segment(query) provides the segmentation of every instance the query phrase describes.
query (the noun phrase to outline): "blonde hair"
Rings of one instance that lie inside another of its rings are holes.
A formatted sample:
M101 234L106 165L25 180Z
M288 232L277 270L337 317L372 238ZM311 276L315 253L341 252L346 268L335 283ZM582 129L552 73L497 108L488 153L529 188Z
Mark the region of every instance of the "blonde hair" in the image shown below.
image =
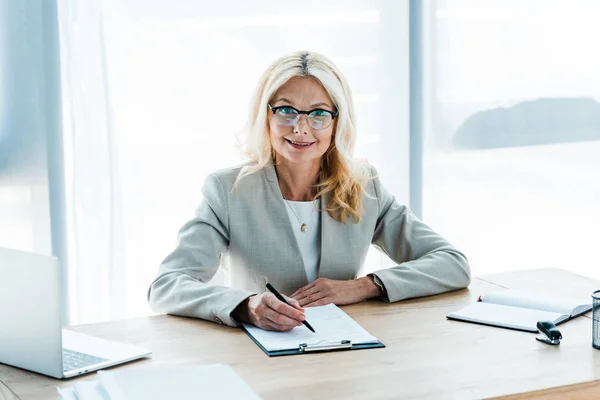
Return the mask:
M326 57L318 53L302 51L285 56L272 63L262 76L250 102L248 119L244 132L246 141L241 146L243 154L250 163L242 169L236 181L263 168L273 161L274 150L269 137L268 112L268 104L277 91L289 80L294 77L312 77L318 80L331 98L338 112L333 139L329 148L322 157L320 180L315 186L318 197L327 193L331 193L331 200L324 210L334 219L345 224L349 216L359 223L365 186L368 179L368 172L364 165L354 160L353 156L356 134L354 102L349 85L335 65Z

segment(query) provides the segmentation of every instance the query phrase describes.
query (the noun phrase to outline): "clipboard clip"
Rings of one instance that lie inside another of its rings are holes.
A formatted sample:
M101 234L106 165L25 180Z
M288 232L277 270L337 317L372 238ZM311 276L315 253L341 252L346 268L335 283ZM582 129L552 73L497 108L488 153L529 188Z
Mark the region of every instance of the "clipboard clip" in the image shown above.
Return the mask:
M541 335L537 336L536 339L537 340L547 344L554 345L559 345L562 338L562 334L561 333L552 321L539 321L536 325L537 329L540 331Z
M351 340L341 340L343 341L332 343L323 341L312 344L303 343L299 345L299 351L304 352L323 351L345 349L349 349L353 346Z

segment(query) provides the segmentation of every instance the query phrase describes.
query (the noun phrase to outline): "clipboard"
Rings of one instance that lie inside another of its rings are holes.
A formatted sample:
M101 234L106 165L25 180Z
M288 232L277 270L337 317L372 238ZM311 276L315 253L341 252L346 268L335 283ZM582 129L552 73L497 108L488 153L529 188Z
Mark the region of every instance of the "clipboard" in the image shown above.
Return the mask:
M332 303L324 306L306 308L306 318L317 332L312 332L306 327L301 325L288 332L278 332L266 331L247 324L242 324L242 327L249 337L270 357L289 355L306 354L318 352L354 350L377 348L384 348L385 346L379 339L368 332L342 310Z
M334 351L357 350L377 348L385 348L386 346L380 341L369 343L357 343L353 344L351 340L343 340L339 342L325 342L323 341L312 344L306 343L299 343L298 348L290 349L269 351L242 326L242 328L257 346L262 349L264 353L270 357L293 355L307 354Z

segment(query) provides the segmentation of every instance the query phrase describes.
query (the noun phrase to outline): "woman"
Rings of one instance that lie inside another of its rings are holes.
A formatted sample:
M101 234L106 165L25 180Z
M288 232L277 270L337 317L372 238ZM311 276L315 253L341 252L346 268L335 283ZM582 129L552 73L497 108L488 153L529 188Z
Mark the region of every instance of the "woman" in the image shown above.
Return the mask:
M303 308L331 303L342 305L377 297L392 302L466 287L470 282L470 269L465 256L420 221L404 206L398 204L381 184L373 167L353 161L352 154L356 137L353 99L347 81L329 59L316 53L299 52L275 61L262 76L251 103L246 131L248 135L244 150L249 162L243 165L215 172L206 179L203 189L204 199L196 211L195 217L181 228L177 247L163 262L147 296L154 311L200 318L234 326L241 322L250 323L267 330L288 331L299 325L305 319ZM377 271L365 277L360 277L367 252L372 243L398 263L396 267ZM231 281L229 287L207 284L221 266L228 268ZM265 279L290 299L290 307L265 290Z

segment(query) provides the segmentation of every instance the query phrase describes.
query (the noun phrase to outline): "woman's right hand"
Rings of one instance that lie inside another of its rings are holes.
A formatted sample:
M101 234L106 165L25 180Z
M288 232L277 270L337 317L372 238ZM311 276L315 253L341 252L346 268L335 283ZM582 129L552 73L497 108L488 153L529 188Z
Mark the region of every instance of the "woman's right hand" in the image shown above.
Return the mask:
M286 296L286 300L291 304L291 306L284 303L277 299L273 293L266 292L264 293L252 296L248 299L247 308L249 322L259 328L272 331L289 331L296 327L301 325L305 318L304 310L300 306L297 301Z

